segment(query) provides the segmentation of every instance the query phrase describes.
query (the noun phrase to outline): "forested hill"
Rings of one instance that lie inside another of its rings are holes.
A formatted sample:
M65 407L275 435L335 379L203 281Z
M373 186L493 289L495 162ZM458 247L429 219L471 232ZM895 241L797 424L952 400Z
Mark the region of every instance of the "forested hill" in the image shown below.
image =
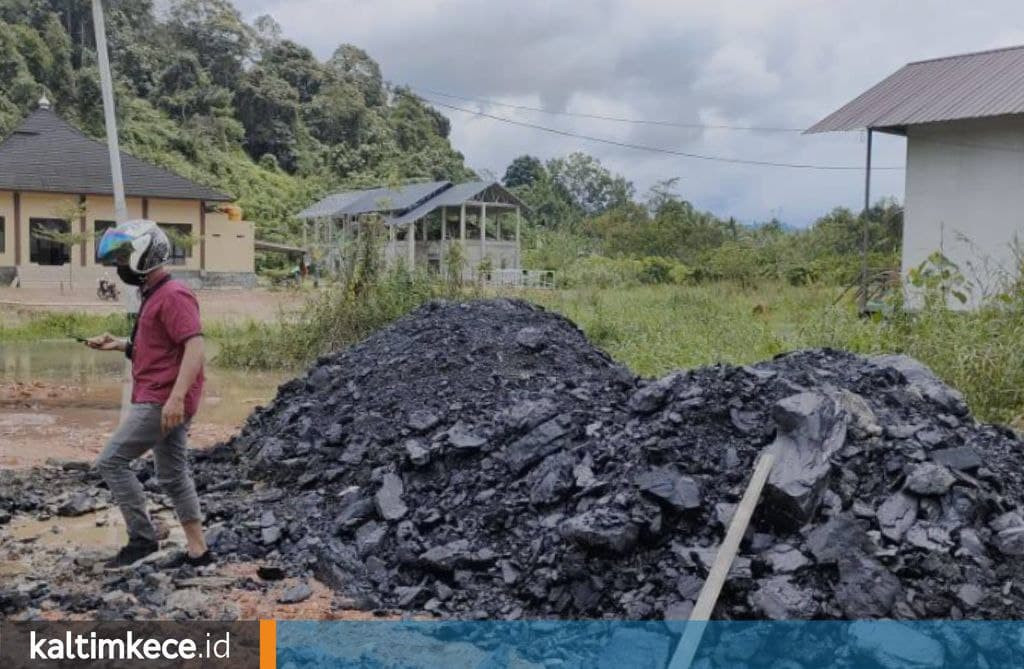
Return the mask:
M247 24L228 0L172 0L160 3L158 12L151 0L107 0L105 7L123 150L235 195L248 218L258 223L260 237L283 239L292 214L333 187L369 185L409 178L462 179L471 176L460 153L450 147L448 120L406 91L388 86L377 63L359 47L342 43L324 63L308 49L282 37L280 27L268 16ZM104 133L90 0L0 0L0 130L5 136L45 93L61 115L98 139Z

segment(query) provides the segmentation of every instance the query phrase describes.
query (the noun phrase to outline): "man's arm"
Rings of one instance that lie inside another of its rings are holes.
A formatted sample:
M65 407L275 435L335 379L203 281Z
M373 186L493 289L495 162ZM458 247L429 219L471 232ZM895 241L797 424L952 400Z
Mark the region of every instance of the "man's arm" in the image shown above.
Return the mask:
M185 422L184 407L185 395L192 386L203 366L205 358L203 337L199 335L191 338L186 341L182 360L176 380L169 397L163 407L161 424L164 435Z
M87 339L83 342L89 347L97 350L120 351L125 351L127 344L127 338L115 337L108 333L103 334Z

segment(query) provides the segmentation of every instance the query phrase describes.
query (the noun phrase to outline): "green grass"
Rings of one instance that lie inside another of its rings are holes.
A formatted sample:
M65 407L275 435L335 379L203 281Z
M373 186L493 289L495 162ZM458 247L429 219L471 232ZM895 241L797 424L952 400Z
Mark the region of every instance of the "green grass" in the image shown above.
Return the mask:
M728 283L531 292L524 296L576 321L594 343L641 375L657 376L673 370L721 362L744 364L764 360L784 351L825 346L862 353L908 353L931 367L945 381L963 392L980 419L1024 426L1024 299L1018 298L966 314L939 309L866 320L858 318L849 302L833 305L839 290L828 286L793 287L782 283L766 283L751 289ZM459 296L470 298L480 294L406 275L393 275L358 297L337 287L315 294L300 315L281 318L280 322L239 325L207 324L206 334L221 345L215 364L231 367L293 369L305 365L320 354L354 343L431 298ZM121 315L48 314L28 318L12 326L0 326L0 341L23 341L110 332L127 334L127 324Z
M906 353L922 361L947 383L963 391L976 415L983 420L1024 425L1024 309L1021 301L990 306L967 314L937 308L885 318L859 319L850 303L833 304L839 290L823 286L795 287L771 282L749 290L725 283L680 286L657 286L622 289L536 292L530 298L573 319L597 345L641 375L656 376L677 369L722 362L744 364L763 360L785 351L824 346L864 353Z
M124 314L107 314L103 315L74 312L46 312L11 317L0 324L0 342L21 342L68 338L75 336L87 337L106 332L121 336L128 336L130 329L127 318Z

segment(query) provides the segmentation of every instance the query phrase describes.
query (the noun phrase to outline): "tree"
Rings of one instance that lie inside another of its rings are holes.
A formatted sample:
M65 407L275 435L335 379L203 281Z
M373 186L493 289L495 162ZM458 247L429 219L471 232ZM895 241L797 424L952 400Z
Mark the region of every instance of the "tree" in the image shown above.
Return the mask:
M514 159L509 165L502 180L505 186L509 188L530 187L540 180L546 177L546 171L542 162L536 157L524 154Z
M267 153L273 154L282 168L291 172L297 165L297 123L299 116L299 101L294 90L287 82L257 66L244 75L234 99L238 117L246 131L246 148L250 156L257 160Z
M318 140L329 145L341 144L356 145L358 141L362 124L368 110L361 94L351 82L338 81L323 87L310 103L303 108L303 115L312 135Z
M237 85L243 73L243 63L251 56L252 30L243 21L239 13L228 0L173 0L170 7L168 27L177 43L194 52L202 64L209 72L213 83L231 89Z
M622 176L614 175L600 164L599 160L586 154L576 152L563 159L553 159L548 162L547 169L553 181L558 184L567 191L576 205L590 216L630 201L634 190L633 185Z
M316 60L310 50L289 40L279 40L266 48L263 52L260 64L263 68L289 83L295 90L301 103L309 103L318 92L329 75L325 67Z
M339 80L352 82L362 94L367 106L383 106L386 100L380 67L364 50L349 44L342 44L335 51L326 64Z

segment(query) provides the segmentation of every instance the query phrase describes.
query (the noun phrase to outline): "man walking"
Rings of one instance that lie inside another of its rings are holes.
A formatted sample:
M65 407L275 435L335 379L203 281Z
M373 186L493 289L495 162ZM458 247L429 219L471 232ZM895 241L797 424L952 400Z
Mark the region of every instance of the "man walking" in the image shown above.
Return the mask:
M197 410L203 386L204 347L197 299L186 285L174 280L164 267L172 249L165 233L152 221L134 220L106 230L97 248L97 261L117 263L117 274L125 283L139 287L142 302L131 338L117 338L107 333L85 340L89 347L100 350L123 351L132 363L133 386L130 409L95 463L123 514L129 537L128 543L106 565L113 568L130 566L158 549L156 531L148 514L142 486L129 467L132 461L152 449L157 481L171 499L188 543L187 563L198 566L213 562L203 536L199 500L187 464L187 432L189 423Z

